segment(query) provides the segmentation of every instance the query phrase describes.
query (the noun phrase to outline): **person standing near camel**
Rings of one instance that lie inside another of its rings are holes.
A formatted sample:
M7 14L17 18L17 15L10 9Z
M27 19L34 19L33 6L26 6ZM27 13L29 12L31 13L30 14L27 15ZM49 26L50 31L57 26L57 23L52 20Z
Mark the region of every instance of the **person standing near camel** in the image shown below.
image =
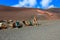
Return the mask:
M37 25L37 17L35 15L33 19L33 24L36 25Z

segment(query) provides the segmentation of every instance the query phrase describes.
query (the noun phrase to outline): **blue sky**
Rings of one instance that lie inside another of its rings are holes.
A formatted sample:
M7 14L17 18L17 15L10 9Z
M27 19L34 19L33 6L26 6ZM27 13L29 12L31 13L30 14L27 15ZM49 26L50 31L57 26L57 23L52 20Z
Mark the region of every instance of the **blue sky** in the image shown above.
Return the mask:
M4 5L9 6L13 5L18 4L18 0L0 0L0 5Z
M60 0L0 0L0 5L3 5L15 7L25 7L38 8L44 8L42 9L51 8L56 8L54 7L60 8Z

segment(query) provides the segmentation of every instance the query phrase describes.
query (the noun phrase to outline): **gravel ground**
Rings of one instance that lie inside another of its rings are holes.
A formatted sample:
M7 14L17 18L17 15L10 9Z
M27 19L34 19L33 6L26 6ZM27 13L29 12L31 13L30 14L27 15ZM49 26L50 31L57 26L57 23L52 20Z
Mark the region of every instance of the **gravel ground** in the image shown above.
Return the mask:
M29 26L28 28L28 26L21 28L17 29L19 28L12 29L8 29L0 30L0 40L60 40L60 20L54 20L56 21L52 20L54 21L40 21L38 22L42 25L34 26Z

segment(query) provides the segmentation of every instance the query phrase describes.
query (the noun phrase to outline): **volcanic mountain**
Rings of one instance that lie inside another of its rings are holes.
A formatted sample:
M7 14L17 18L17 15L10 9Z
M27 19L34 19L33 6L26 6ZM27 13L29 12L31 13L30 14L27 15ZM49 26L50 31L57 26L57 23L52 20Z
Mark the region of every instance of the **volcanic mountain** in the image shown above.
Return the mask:
M34 16L36 16L38 20L53 20L53 19L59 19L59 16L58 15L60 15L58 12L56 13L56 12L54 12L55 9L54 10L48 9L47 10L38 9L38 8L20 8L20 7L9 7L9 6L0 6L0 20L30 20L33 19ZM59 14L57 15L57 14ZM53 12L52 12L53 11Z

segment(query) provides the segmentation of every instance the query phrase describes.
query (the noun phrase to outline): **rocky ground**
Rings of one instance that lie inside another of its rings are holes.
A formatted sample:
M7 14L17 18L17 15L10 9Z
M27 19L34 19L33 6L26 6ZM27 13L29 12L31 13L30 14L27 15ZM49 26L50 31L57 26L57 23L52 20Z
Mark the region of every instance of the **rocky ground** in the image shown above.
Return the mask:
M52 20L48 21L47 20L43 21L37 21L41 24L37 26L25 26L22 28L17 29L19 28L9 29L0 30L0 40L60 40L60 20L54 20L50 21Z

